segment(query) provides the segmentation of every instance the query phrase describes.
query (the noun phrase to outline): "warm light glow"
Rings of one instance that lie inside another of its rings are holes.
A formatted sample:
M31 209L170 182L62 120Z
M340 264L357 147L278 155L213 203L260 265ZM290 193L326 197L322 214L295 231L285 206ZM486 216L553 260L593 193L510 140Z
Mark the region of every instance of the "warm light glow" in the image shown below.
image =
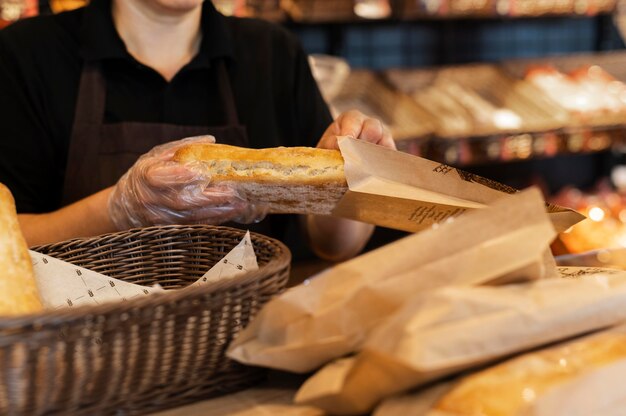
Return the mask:
M600 250L596 255L597 260L602 263L610 263L611 261L612 256L610 252L607 250Z
M531 402L535 400L536 396L536 394L534 390L530 388L524 388L522 392L522 397L525 402Z
M626 236L625 234L621 234L616 237L615 238L616 243L621 247L626 247Z
M590 219L594 221L599 222L603 220L605 216L605 213L603 209L598 207L591 207L593 208L589 209L588 215Z
M517 129L521 128L522 124L522 120L519 115L512 111L507 109L497 109L494 113L493 118L493 122L495 126L501 129Z
M377 19L389 17L391 13L391 8L388 0L356 0L354 7L354 13L358 16L363 18L372 19Z

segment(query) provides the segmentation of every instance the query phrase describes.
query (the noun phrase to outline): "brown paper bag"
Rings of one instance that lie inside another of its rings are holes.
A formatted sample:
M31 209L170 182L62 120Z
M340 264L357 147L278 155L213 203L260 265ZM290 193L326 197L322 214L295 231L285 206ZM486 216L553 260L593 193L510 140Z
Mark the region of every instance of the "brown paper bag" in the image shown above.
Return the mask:
M411 296L448 285L475 285L488 283L536 279L553 272L547 268L543 256L556 233L544 210L541 195L535 188L518 194L497 200L491 207L471 212L464 216L433 229L416 234L334 267L269 302L255 319L231 344L228 355L240 362L298 372L308 372L333 359L357 350L373 327L392 314Z
M470 416L479 413L487 415L581 416L592 415L624 414L626 399L626 385L622 382L626 369L626 328L622 327L539 351L526 354L465 378L439 400L434 410L457 416Z
M521 351L616 324L626 320L626 272L607 269L563 269L563 279L547 279L522 284L494 287L447 287L425 294L418 294L386 321L376 328L355 357L329 364L305 382L295 398L297 403L316 406L332 414L359 414L369 411L384 398L447 375L490 362Z
M626 403L626 385L622 382L626 367L626 326L621 326L541 350L525 354L452 382L442 383L425 390L386 399L376 409L373 416L394 416L400 414L415 414L429 416L470 416L478 414L489 416L529 416L558 416L623 415Z
M445 416L443 415L436 415L434 408L439 400L452 390L458 381L456 378L454 381L441 382L415 391L386 398L376 408L371 416L386 416L409 415L432 416Z
M519 192L513 188L443 164L361 141L348 137L339 137L339 145L344 162L344 168L349 189L333 211L333 215L349 218L378 225L412 232L422 230L432 225L460 215L472 209L483 208L506 195ZM573 210L546 203L546 209L557 231L562 232L583 219L582 215Z

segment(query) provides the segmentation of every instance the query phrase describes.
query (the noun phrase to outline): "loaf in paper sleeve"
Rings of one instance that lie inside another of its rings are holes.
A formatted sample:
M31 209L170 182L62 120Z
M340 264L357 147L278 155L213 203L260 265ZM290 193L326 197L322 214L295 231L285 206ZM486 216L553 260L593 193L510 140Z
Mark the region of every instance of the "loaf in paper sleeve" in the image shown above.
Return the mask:
M223 185L237 193L238 198L255 206L264 207L266 213L283 213L331 215L412 232L420 231L476 208L483 208L508 194L516 193L517 190L487 179L429 160L346 136L337 138L340 151L305 147L283 147L260 149L251 149L220 144L196 143L183 146L176 151L173 160L191 169L200 176L204 175L203 182L215 186ZM563 231L582 219L582 215L565 208L547 204L545 207L557 231Z
M27 245L24 239L18 222L14 200L10 192L4 185L0 184L0 316L8 316L34 313L42 310L42 305L40 300Z
M174 156L174 161L185 164L196 164L200 162L206 174L215 182L231 186L243 195L247 201L266 207L270 213L288 213L329 215L348 188L344 173L343 158L338 150L334 150L303 147L283 147L260 149L250 149L220 144L192 144L179 149Z
M376 409L372 416L422 415L427 416L540 416L586 416L590 415L621 416L626 405L626 386L621 381L626 370L626 327L621 326L572 340L541 350L520 355L496 366L404 394L386 398Z
M336 362L330 363L306 381L296 396L296 403L316 406L332 414L359 414L371 411L380 400L435 380L492 362L510 355L621 323L626 319L626 271L567 268L561 270L562 278L545 279L534 282L494 287L447 287L425 294L419 294L410 300L388 320L376 327L355 357L344 360L340 365Z
M618 415L624 413L626 402L626 386L623 382L623 377L626 372L626 327L620 327L608 332L597 334L536 352L526 354L467 377L441 398L429 415L470 416L478 415L487 416L563 416Z
M463 286L529 280L556 274L553 262L544 261L544 255L556 233L545 211L543 200L538 190L532 189L500 199L490 207L470 212L437 228L413 235L336 266L311 279L307 284L296 287L269 302L255 319L231 344L228 355L243 363L270 367L296 372L309 372L333 359L357 350L365 340L372 329L394 313L408 298L448 285Z

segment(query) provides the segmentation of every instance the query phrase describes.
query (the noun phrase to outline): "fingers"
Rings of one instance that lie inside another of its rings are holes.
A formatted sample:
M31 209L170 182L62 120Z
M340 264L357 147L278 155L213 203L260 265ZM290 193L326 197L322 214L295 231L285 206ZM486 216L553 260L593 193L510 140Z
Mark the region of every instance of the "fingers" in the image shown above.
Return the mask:
M371 143L384 146L395 150L396 146L390 131L380 120L366 116L366 115L356 110L351 110L341 114L327 129L318 143L317 148L338 149L337 136L350 136Z
M341 135L340 134L340 128L337 119L335 122L331 123L324 133L317 145L318 148L327 149L331 149L338 150L337 136Z
M146 167L143 175L147 184L152 187L161 189L166 188L180 187L191 182L196 182L200 179L204 179L200 173L189 170L185 165L174 163L158 162L154 164ZM206 181L210 180L207 176Z
M351 110L344 113L338 117L337 122L339 126L339 135L344 136L350 136L356 138L360 138L365 124L369 117L359 111L355 110Z
M376 144L386 147L390 149L397 150L396 144L391 132L384 124L383 126L383 135L382 139Z
M181 188L172 188L160 191L151 189L146 190L141 197L143 204L161 212L162 215L175 215L192 210L201 209L209 210L213 209L218 210L227 208L238 209L245 200L237 191L230 187L222 185L207 186L206 184L195 182Z
M361 140L375 144L377 144L383 139L384 131L384 126L380 120L371 118L366 118L363 122L361 133L358 137Z

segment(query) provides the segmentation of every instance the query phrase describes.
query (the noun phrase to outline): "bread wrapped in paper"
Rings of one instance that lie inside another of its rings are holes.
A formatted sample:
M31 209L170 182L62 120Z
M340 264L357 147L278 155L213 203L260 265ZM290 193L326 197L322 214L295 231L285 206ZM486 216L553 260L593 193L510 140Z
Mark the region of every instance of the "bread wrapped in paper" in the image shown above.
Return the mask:
M429 416L441 415L458 416L559 416L622 415L626 409L626 384L622 381L626 370L626 328L622 327L616 330L595 335L536 352L526 354L465 378L440 399Z
M446 287L427 294L419 294L410 300L388 320L375 329L355 357L329 364L305 382L295 399L298 403L316 406L332 414L358 414L368 412L383 398L424 384L430 381L497 360L512 354L620 323L626 319L626 272L614 270L580 269L564 269L562 278L495 287Z
M228 356L241 362L298 372L308 372L335 358L357 350L365 340L371 330L400 308L407 299L443 286L454 285L464 286L535 279L556 273L552 262L544 262L544 255L555 235L555 231L545 212L544 203L539 192L535 189L500 199L488 208L473 211L441 226L409 237L329 269L305 284L290 290L269 302L252 322L231 345Z
M427 388L387 398L376 409L372 416L422 415L427 416L529 416L585 416L589 415L616 416L621 415L626 405L626 386L621 380L626 369L626 327L622 326L569 341L546 349L521 355L497 365L461 378L436 384Z
M0 316L18 315L38 312L43 308L39 297L32 266L26 243L22 235L18 221L14 201L10 192L4 185L0 184Z
M237 191L237 195L254 205L264 207L267 213L329 214L387 227L413 232L423 230L474 209L484 208L506 195L518 191L505 185L429 160L345 136L337 138L341 151L306 147L283 147L260 149L251 149L220 144L189 144L177 150L173 159L200 174L213 185L223 184L226 188ZM546 210L557 231L564 231L582 219L582 215L562 207L546 204Z

